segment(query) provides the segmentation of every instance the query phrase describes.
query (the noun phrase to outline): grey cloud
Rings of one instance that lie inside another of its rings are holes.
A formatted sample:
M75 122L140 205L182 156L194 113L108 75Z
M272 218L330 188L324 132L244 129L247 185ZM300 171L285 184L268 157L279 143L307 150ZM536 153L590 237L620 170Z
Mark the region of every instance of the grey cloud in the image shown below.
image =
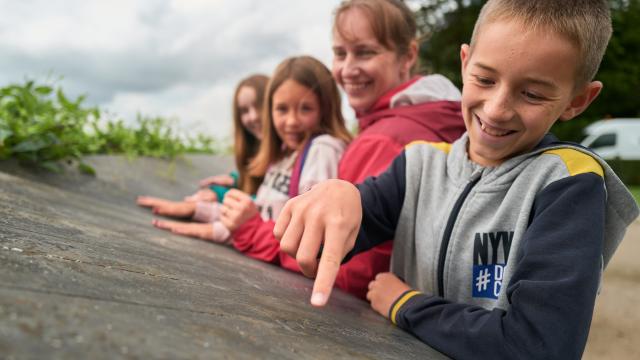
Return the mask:
M185 83L207 85L253 71L249 67L255 67L256 60L280 59L297 47L296 40L286 34L254 34L241 40L243 45L230 52L215 47L208 43L207 39L201 39L179 54L168 54L160 47L147 46L115 52L83 51L64 49L52 49L37 55L29 54L10 47L0 48L0 64L5 74L9 74L13 81L20 80L25 76L32 77L51 72L55 75L64 77L64 85L70 84L74 89L69 89L77 94L88 93L91 101L97 103L107 102L118 92L158 92L173 86Z

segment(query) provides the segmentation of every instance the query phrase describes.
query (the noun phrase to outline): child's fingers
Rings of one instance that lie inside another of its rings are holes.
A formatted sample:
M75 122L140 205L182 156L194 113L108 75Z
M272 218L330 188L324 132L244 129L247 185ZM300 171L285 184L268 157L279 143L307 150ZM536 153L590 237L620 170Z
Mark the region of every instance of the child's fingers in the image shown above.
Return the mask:
M230 189L225 195L225 200L228 196L230 198L237 199L238 195L238 194L242 194L242 192L236 189Z
M281 250L293 257L296 258L297 256L299 244L304 231L305 224L303 218L302 220L297 213L289 215L292 216L289 222L286 226L280 239L280 246ZM306 268L301 268L303 274L310 277L314 275L315 271L311 273Z
M228 218L228 219L234 217L236 212L235 208L226 204L224 204L220 207L220 211L221 217Z
M220 219L227 227L235 229L236 227L236 222L239 216L239 214L238 210L232 208L224 205L221 208L221 212Z
M152 197L144 196L138 196L136 200L136 203L141 206L150 207L155 205L160 199Z
M168 230L172 230L173 226L172 222L154 219L152 222L152 223L155 227Z
M234 183L234 178L228 175L217 175L215 176L208 177L206 178L201 180L199 183L201 187L205 187L211 185L228 186L232 186Z
M318 266L318 254L323 238L324 232L324 228L318 217L311 216L307 218L296 254L296 260L302 271L307 276L312 277L316 274Z
M218 202L218 198L216 194L216 193L209 189L203 189L197 192L197 200L207 201L212 202Z
M199 183L199 185L202 187L206 187L210 185L214 185L215 184L216 176L212 176L202 179Z
M181 224L172 228L172 232L176 234L188 236L197 236L198 233L195 228L189 225L191 224Z
M311 300L311 304L315 306L323 306L327 303L340 268L341 262L347 252L345 248L346 239L354 235L342 226L329 226L324 229L325 233L325 238L323 251L318 266L317 273L313 288Z
M276 221L274 226L273 233L276 239L281 240L283 235L289 224L291 220L292 213L291 212L291 205L292 201L290 199L285 205L281 211Z
M229 193L227 193L223 201L223 206L226 206L230 208L238 207L240 203L237 199L230 196L229 197Z
M228 201L237 203L241 203L248 200L250 201L250 196L245 193L239 190L235 189L230 189L225 195L225 197L224 202Z
M172 209L166 204L160 204L162 205L157 205L153 206L152 211L154 214L161 215L174 215Z
M228 175L217 175L215 181L217 184L217 185L229 187L233 186L235 181L234 178Z

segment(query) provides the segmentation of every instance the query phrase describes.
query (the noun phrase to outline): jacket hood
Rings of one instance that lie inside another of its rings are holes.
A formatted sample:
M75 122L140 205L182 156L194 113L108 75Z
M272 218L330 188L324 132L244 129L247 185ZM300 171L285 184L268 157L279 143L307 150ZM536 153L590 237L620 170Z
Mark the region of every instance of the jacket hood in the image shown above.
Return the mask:
M399 114L411 119L415 122L424 122L423 114L427 111L432 111L434 108L432 104L453 102L459 114L461 96L460 92L453 83L445 77L439 74L429 75L430 76L417 77L410 80L391 90L385 94L377 101L369 112L357 114L360 132L371 126L383 118L394 116Z

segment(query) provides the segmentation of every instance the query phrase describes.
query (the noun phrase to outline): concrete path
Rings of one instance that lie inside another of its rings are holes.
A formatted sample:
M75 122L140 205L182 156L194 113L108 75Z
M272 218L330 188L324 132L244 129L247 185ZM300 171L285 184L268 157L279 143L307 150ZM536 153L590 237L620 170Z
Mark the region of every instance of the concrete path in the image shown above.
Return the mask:
M0 162L0 359L151 358L184 359L230 358L234 359L255 358L301 359L310 358L367 358L438 359L444 357L376 314L365 303L339 291L334 293L329 306L321 311L308 305L312 282L304 277L247 258L229 248L179 236L153 228L149 211L134 205L135 196L139 194L158 195L177 199L192 192L198 179L232 168L228 158L194 157L174 163L150 159L130 161L117 157L95 157L88 160L98 171L98 177L84 176L72 170L60 175L24 169L11 162Z
M640 263L638 259L640 252L640 219L637 219L628 229L624 239L605 271L601 292L597 299L589 337L583 358L587 360L608 359L640 359L640 312L638 308L640 301Z

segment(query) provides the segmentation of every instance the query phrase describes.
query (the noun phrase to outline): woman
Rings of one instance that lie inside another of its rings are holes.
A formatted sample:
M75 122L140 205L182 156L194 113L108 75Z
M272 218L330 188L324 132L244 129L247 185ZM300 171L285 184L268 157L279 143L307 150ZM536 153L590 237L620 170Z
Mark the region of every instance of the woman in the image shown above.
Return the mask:
M412 76L412 70L416 65L418 44L416 38L416 26L412 11L402 2L393 0L352 0L343 2L335 12L333 35L333 47L334 55L332 68L333 76L346 93L349 103L356 112L359 126L359 134L345 151L338 170L339 178L355 183L362 182L366 177L376 176L385 170L408 143L418 140L434 142L452 142L465 132L460 107L461 93L449 80L440 75ZM342 266L335 286L365 299L368 285L378 272L388 272L392 246L390 241L356 256Z

